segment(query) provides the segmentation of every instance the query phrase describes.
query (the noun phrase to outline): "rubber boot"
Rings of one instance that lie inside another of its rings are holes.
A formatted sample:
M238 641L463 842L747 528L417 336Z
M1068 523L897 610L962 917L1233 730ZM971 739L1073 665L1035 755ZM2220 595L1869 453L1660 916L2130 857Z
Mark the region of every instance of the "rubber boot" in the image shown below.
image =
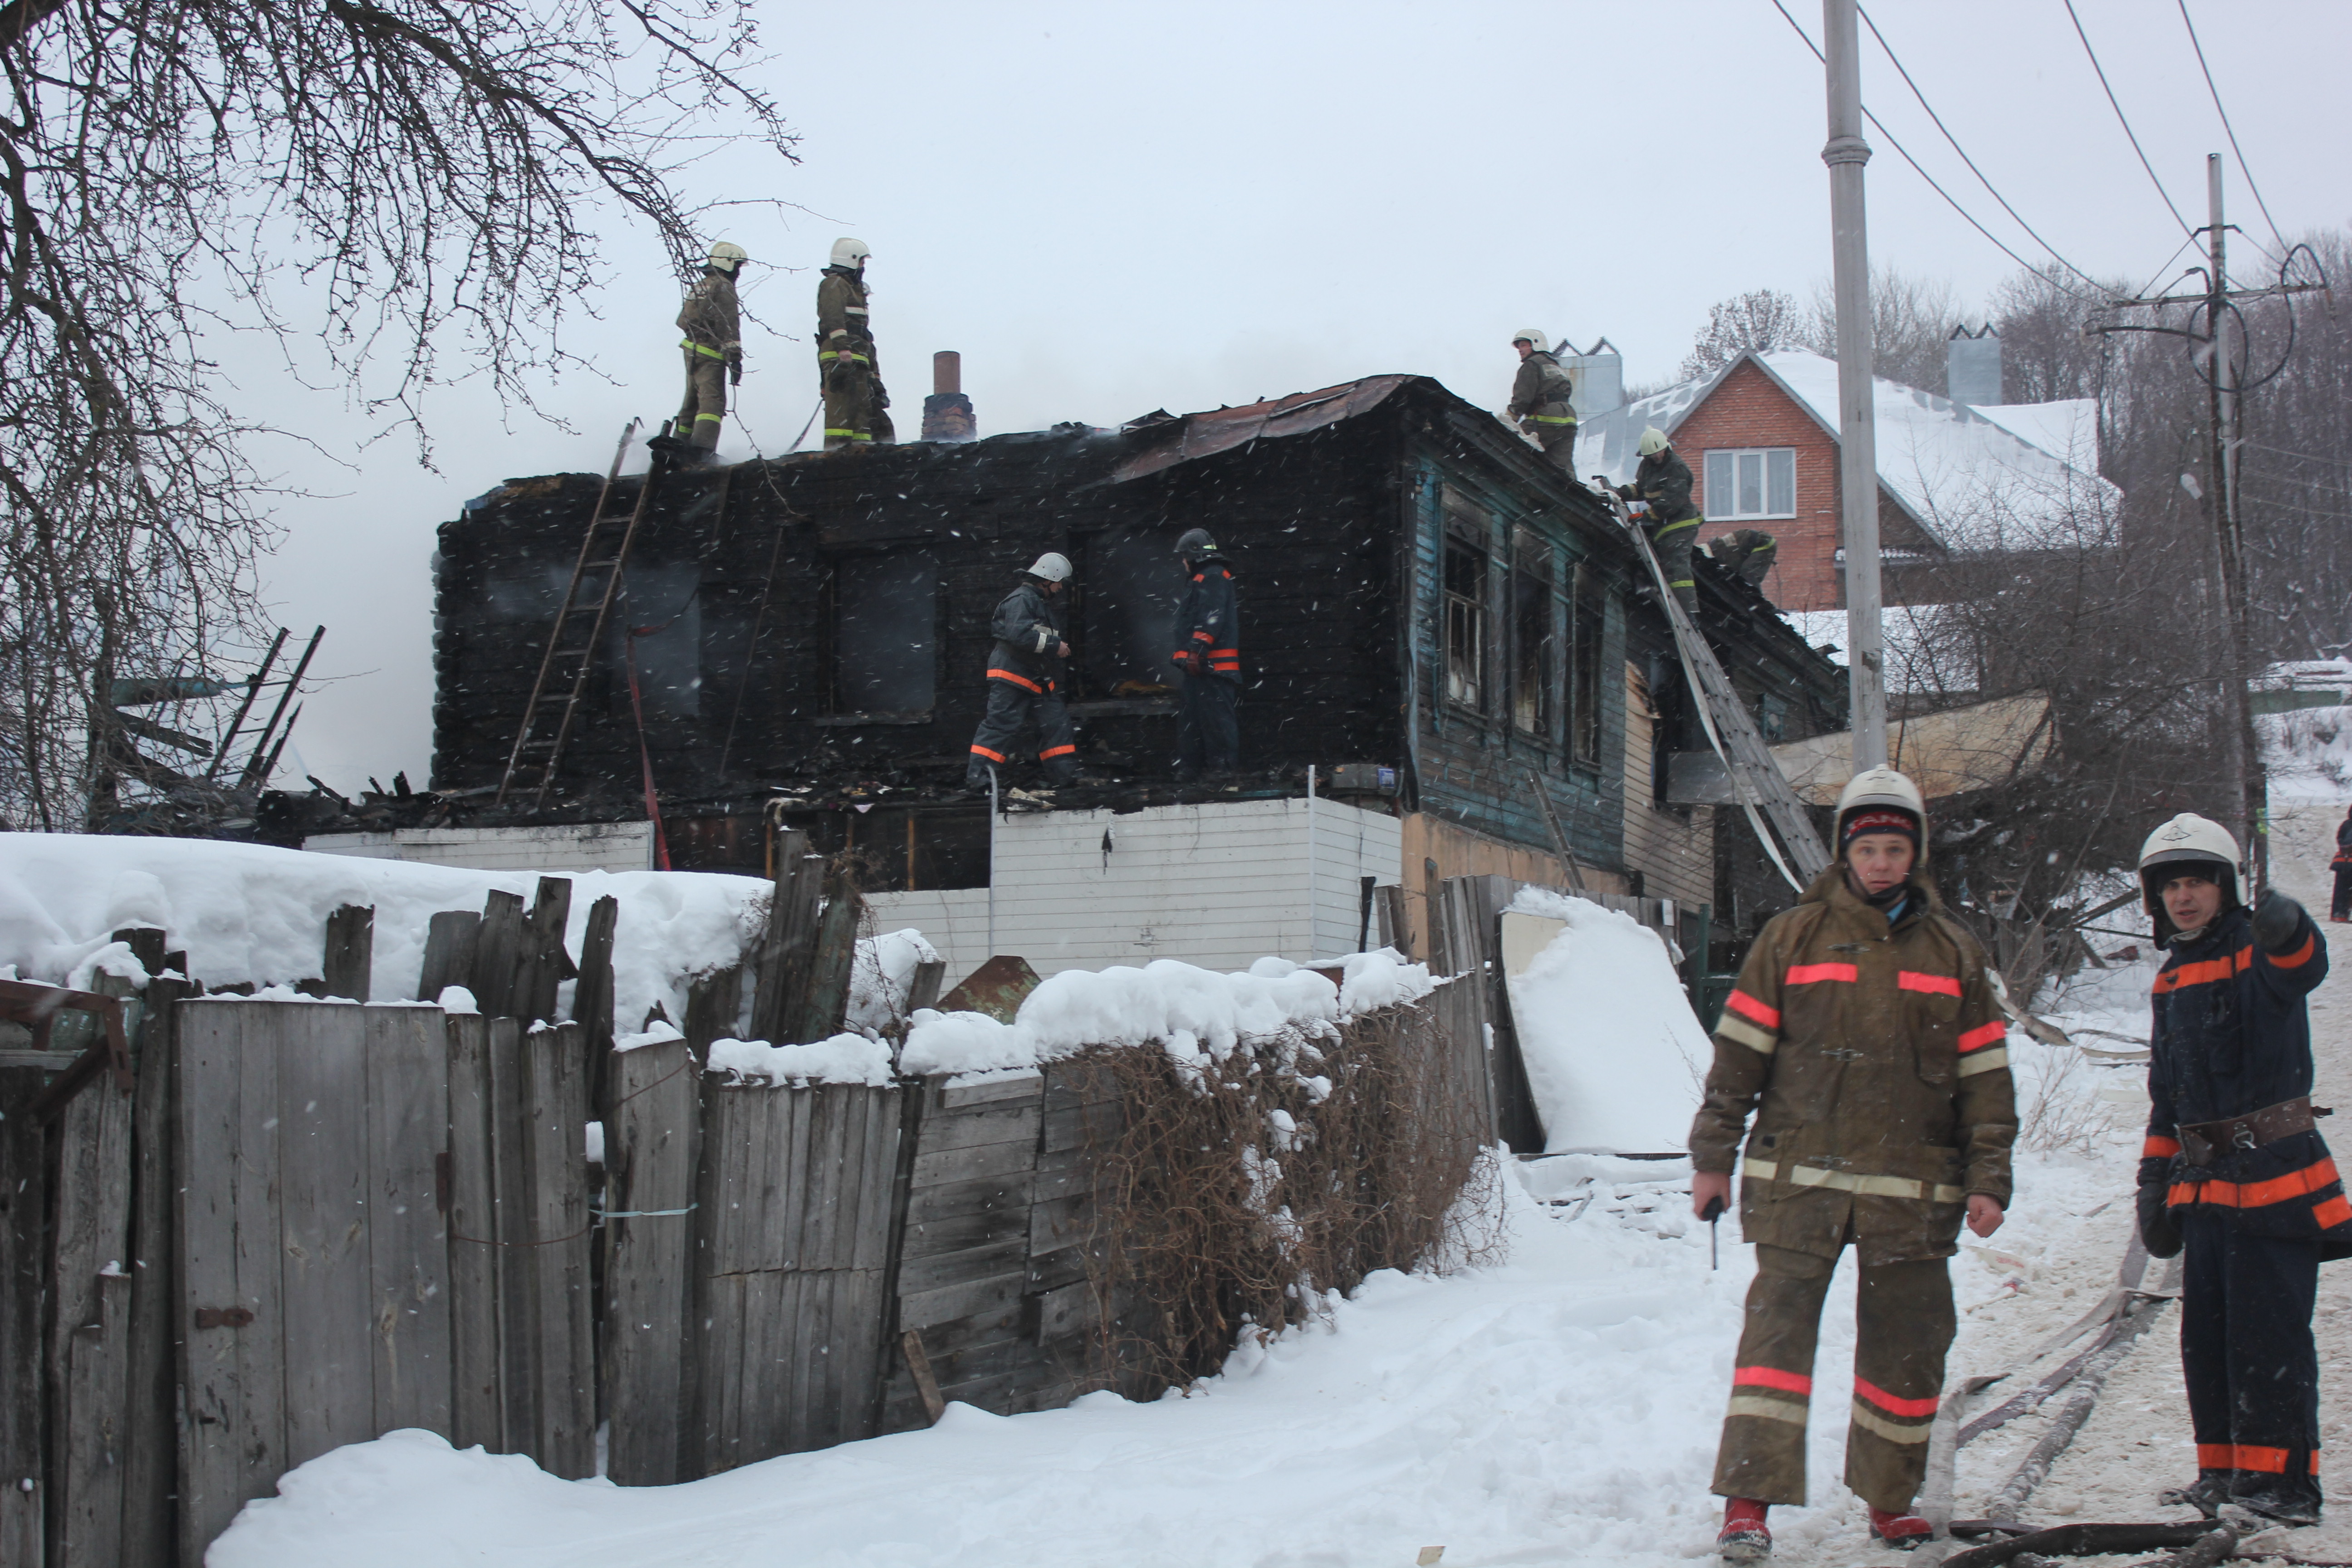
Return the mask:
M1733 1564L1756 1563L1769 1559L1771 1550L1771 1540L1766 1519L1769 1504L1759 1500L1738 1498L1727 1500L1723 1526L1718 1536L1718 1552L1721 1562Z
M1911 1513L1883 1510L1874 1506L1868 1508L1872 1538L1897 1551L1911 1551L1932 1537L1933 1528L1927 1520Z
M2188 1487L2168 1489L2158 1494L2158 1502L2162 1507L2193 1507L2209 1520L2216 1517L2221 1505L2228 1500L2232 1474L2229 1469L2200 1469L2196 1480Z

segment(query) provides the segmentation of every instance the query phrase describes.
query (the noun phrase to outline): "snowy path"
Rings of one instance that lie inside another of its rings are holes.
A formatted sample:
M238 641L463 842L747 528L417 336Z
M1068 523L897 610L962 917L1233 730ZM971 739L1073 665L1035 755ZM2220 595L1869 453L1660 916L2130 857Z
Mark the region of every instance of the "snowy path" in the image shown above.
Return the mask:
M1027 1568L1067 1564L1358 1568L1412 1563L1419 1548L1444 1544L1446 1568L1604 1563L1655 1568L1710 1559L1718 1505L1706 1491L1749 1262L1727 1225L1722 1271L1708 1272L1706 1230L1643 1189L1605 1181L1589 1208L1542 1204L1590 1165L1557 1160L1531 1167L1533 1192L1510 1198L1508 1261L1445 1279L1377 1277L1323 1329L1236 1355L1226 1375L1191 1397L1138 1406L1098 1394L1066 1410L1003 1420L958 1405L938 1428L774 1460L685 1487L641 1490L552 1480L522 1459L455 1452L437 1438L409 1433L340 1450L286 1478L282 1498L251 1506L209 1556L215 1568L411 1568L417 1563L589 1568L791 1563L793 1568ZM2063 1058L2018 1040L2021 1102L2105 1120L2020 1155L2020 1202L1991 1244L1969 1243L1953 1272L1964 1315L1952 1375L2001 1369L2096 1301L2110 1283L2130 1226L2130 1183L2146 1108L2140 1068L2056 1069ZM2035 1501L2037 1518L2151 1518L2153 1491L2194 1471L2172 1324L2160 1323L2110 1381L2099 1410ZM1775 1510L1776 1561L1794 1567L1906 1561L1868 1549L1859 1504L1841 1486L1843 1400L1824 1393L1811 1431L1813 1509ZM2315 1002L2321 1102L2352 1107L2352 950ZM2278 814L2282 885L2324 910L2325 844L2342 806L2319 804ZM2040 1429L2030 1418L1969 1447L1960 1465L1959 1514L1972 1514ZM1815 1378L1825 1392L1851 1383L1853 1286L1850 1263L1832 1289ZM2144 963L2070 1000L2122 1032L2146 1032ZM2323 1368L2352 1365L2352 1268L2322 1275ZM2297 1537L2299 1556L2352 1558L2352 1520ZM2352 1392L2336 1382L2326 1391L2331 1476ZM1621 1166L1601 1174L1621 1183L1663 1172Z

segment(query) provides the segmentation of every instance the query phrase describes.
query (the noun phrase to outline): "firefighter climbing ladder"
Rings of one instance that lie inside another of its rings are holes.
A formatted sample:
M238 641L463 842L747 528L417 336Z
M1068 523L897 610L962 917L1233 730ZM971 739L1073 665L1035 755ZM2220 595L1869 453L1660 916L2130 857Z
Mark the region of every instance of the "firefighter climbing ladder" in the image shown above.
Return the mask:
M599 495L540 666L496 799L503 804L527 772L537 769L531 805L543 805L581 702L593 658L621 588L623 570L648 501L667 464L658 451L626 521L607 521L606 510L619 469L638 423L634 419L625 427ZM592 584L593 603L583 602L583 581L598 571L604 574L601 585Z
M1831 862L1803 804L1791 788L1713 653L1671 591L1648 539L1622 500L1604 487L1596 486L1633 540L1645 563L1674 633L1682 665L1703 700L1699 713L1712 746L1723 762L1759 841L1785 879L1801 890ZM1767 818L1796 865L1793 873L1764 825Z

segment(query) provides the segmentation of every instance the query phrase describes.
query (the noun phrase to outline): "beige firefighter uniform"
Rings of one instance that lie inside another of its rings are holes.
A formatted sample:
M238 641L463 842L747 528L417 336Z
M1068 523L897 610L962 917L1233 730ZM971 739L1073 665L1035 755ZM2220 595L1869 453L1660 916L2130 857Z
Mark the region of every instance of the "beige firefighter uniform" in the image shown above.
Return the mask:
M824 447L829 449L895 441L895 430L887 416L888 399L882 384L869 324L866 287L856 268L835 266L822 273L817 298L818 360L824 401Z
M1759 936L1715 1031L1715 1059L1690 1141L1697 1171L1741 1174L1741 1229L1759 1253L1712 1489L1718 1495L1795 1505L1806 1500L1805 1436L1820 1310L1838 1253L1853 1245L1860 1268L1857 1346L1845 1482L1874 1508L1907 1510L1922 1479L1954 1322L1948 1268L1970 1194L2008 1205L2016 1120L2002 1020L1977 941L1943 910L1923 868L1912 873L1906 904L1894 922L1852 890L1841 861L1818 877L1797 907L1774 918ZM1751 1110L1744 1159L1738 1152Z
M711 267L688 294L676 322L685 334L681 343L686 373L686 392L673 432L699 449L716 450L726 410L729 372L741 358L740 308L734 276Z
M1573 450L1579 420L1571 403L1572 384L1569 373L1550 352L1536 351L1525 357L1516 377L1507 412L1519 421L1521 429L1537 439L1547 458L1564 471L1573 475Z

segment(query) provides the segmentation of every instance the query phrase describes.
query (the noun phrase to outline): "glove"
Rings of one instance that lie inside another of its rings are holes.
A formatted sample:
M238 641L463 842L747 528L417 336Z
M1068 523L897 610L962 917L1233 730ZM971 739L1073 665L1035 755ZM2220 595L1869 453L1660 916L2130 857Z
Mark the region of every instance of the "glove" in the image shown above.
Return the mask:
M1614 487L1614 493L1622 500L1630 501L1637 498L1633 485L1627 484L1622 484Z
M886 391L877 384L874 391L874 399L875 406L879 409L887 409L891 406L889 398Z
M742 360L738 354L728 361L730 384L739 387L742 377Z
M2277 953L2285 951L2293 942L2305 918L2305 912L2299 903L2272 889L2265 891L2258 901L2252 919L2253 934L2257 942L2267 952Z
M2144 1246L2151 1258L2172 1258L2182 1250L2184 1239L2167 1205L2167 1183L2158 1182L2141 1184L2137 1189L2137 1205L2139 1231Z

